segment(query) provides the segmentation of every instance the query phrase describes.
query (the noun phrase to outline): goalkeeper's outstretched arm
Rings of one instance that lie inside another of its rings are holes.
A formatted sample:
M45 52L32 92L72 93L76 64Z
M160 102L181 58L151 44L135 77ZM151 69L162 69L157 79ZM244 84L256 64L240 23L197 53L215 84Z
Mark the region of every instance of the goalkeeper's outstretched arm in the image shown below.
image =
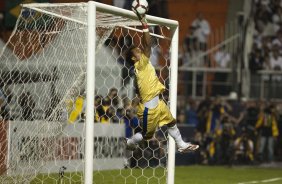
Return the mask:
M142 25L143 30L143 34L142 43L144 51L144 53L149 59L151 52L151 37L149 31L149 29L145 15L141 16L142 15L138 15L140 21Z

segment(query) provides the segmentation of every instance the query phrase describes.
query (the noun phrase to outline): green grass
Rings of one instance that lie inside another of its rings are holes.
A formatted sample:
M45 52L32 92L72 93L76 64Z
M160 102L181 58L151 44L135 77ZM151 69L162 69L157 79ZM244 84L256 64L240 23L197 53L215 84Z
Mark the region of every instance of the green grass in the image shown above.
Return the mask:
M282 178L282 169L263 168L249 167L235 167L231 168L218 166L190 166L186 167L176 167L175 174L175 184L237 184L241 182L255 181L259 181L274 178ZM146 170L136 169L131 170L129 169L118 171L112 171L94 172L94 184L149 184L166 183L165 169L144 169ZM50 175L40 175L35 179L31 182L32 184L39 183L54 184L58 183L58 174L52 174ZM80 184L82 177L81 173L66 173L64 179L63 183L67 184L71 183L76 184ZM281 184L282 180L277 181L269 182L266 184Z
M242 182L255 181L259 181L274 178L282 177L282 170L280 169L263 168L247 167L241 167L227 168L229 167L207 166L203 167L203 166L193 166L189 167L177 167L175 177L176 177L175 184L182 184L186 183L197 184L234 184ZM274 182L269 182L269 184L281 184L282 180Z

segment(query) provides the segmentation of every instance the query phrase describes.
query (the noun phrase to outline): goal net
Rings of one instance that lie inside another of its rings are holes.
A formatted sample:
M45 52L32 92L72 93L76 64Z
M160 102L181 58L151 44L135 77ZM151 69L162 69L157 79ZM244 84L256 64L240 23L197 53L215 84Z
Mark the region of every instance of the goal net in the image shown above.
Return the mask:
M134 109L136 102L136 95L134 85L134 70L128 66L124 52L133 44L141 47L142 29L133 12L102 4L96 2L96 36L95 57L95 81L87 81L88 33L88 3L52 4L27 4L23 6L14 30L10 38L3 49L0 56L0 103L1 109L0 132L0 183L84 183L85 148L86 112L87 103L94 103L94 134L91 139L94 140L93 183L167 183L168 147L166 129L159 129L152 140L143 142L135 152L126 152L123 138L128 137L139 128ZM153 45L152 49L151 62L156 68L157 74L168 90L162 96L172 108L171 102L175 105L170 96L175 87L171 83L171 64L175 55L171 50L173 31L177 25L175 21L148 16ZM95 100L91 102L86 98L87 92L87 84L95 85ZM177 40L173 43L178 45Z

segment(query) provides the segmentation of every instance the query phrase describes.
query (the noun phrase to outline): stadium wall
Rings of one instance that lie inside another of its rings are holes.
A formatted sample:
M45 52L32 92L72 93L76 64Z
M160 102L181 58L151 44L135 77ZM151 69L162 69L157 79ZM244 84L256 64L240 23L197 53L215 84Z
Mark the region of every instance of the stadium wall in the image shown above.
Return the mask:
M26 164L33 163L42 162L41 157L42 154L48 154L51 158L47 158L44 164L40 166L40 173L56 173L64 166L67 172L79 172L84 170L84 156L85 138L84 132L85 124L80 123L76 124L69 124L64 129L62 135L55 140L55 143L49 141L54 140L49 133L37 135L37 132L33 131L40 123L40 121L9 121L6 127L0 126L0 133L3 133L0 140L1 148L6 148L8 144L7 156L2 154L5 152L1 151L0 159L9 158L5 160L5 167L11 164L17 164L17 170L9 170L9 168L0 168L1 173L7 170L7 175L13 175L21 173L21 168L25 167ZM124 168L124 145L122 139L125 135L125 128L124 124L110 124L94 123L94 143L94 170L103 170L120 169ZM30 141L32 139L33 144L24 144ZM49 150L54 150L53 154L48 153ZM53 122L48 122L52 127ZM56 146L55 150L50 148ZM18 159L8 159L14 157ZM13 163L12 161L17 161L17 163ZM23 147L25 151L21 151Z
M169 18L174 20L178 20L179 22L179 40L180 40L179 44L181 45L184 38L188 31L188 29L192 22L196 17L197 13L202 13L204 18L210 23L211 29L212 31L224 26L226 24L226 20L228 9L228 5L229 1L227 0L213 0L212 2L209 0L176 0L172 1L168 1L169 14Z

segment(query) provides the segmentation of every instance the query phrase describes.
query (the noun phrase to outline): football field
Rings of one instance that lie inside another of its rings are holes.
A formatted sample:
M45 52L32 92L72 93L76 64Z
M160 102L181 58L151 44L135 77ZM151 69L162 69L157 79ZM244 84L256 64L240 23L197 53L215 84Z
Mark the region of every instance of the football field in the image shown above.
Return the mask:
M175 184L250 184L254 183L277 184L282 184L282 168L263 168L251 167L247 166L233 167L232 168L221 166L184 166L182 167L176 167L175 174ZM162 169L146 169L142 171L141 169L127 169L119 171L104 171L98 173L94 172L95 181L94 179L95 184L140 184L150 184L165 183L166 176L164 175L165 171ZM64 178L60 181L58 174L48 175L42 175L38 176L38 179L33 180L32 184L44 181L43 183L63 183L67 184L72 183L77 184L81 183L81 177L82 177L80 173L65 173ZM158 177L159 178L153 177L153 175Z

